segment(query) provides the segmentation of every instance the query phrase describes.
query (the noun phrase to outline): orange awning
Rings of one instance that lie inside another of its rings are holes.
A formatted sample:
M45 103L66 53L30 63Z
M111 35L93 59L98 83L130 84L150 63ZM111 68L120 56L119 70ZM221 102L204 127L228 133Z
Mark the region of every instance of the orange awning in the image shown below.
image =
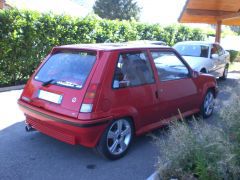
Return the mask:
M182 23L198 23L217 24L218 21L219 22L224 25L240 25L240 0L187 0L186 4L185 5L179 18L179 22Z

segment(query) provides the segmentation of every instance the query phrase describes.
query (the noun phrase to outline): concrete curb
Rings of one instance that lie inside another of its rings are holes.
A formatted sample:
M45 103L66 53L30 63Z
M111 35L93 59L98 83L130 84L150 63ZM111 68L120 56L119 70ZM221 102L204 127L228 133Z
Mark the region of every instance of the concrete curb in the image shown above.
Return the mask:
M0 88L0 92L2 92L14 90L19 90L23 89L25 85L19 85L17 86L12 86Z
M154 173L147 178L147 180L160 180L160 176L158 172L156 170Z

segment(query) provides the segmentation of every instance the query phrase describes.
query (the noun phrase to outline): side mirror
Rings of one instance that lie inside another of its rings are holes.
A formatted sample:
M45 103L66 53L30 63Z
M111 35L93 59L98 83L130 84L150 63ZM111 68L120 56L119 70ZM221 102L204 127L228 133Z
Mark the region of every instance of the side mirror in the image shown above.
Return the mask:
M197 71L192 71L192 76L193 78L197 78L199 76L199 72Z
M217 54L212 54L211 57L212 59L217 60L219 57L219 55Z

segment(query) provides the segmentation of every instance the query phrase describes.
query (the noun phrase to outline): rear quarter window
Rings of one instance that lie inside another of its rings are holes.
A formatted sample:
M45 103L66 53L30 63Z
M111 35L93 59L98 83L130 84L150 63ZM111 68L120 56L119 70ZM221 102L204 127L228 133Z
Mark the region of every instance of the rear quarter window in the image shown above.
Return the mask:
M150 84L155 82L153 73L147 54L144 52L128 52L124 53L120 53L115 70L113 83L112 87L115 89L133 86L137 86L146 84Z

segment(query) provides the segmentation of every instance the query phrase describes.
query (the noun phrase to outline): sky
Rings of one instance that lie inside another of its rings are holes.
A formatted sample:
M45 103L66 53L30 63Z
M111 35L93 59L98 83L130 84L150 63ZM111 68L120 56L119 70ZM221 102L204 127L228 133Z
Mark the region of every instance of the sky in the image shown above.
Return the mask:
M68 14L74 16L79 16L83 17L92 12L92 7L95 1L96 0L7 0L8 3L15 6L20 9L29 9L38 11L42 12L46 12L50 11L54 13L61 14ZM187 0L136 0L142 9L141 12L140 21L144 22L153 23L157 23L165 25L176 23L179 16L186 1Z

